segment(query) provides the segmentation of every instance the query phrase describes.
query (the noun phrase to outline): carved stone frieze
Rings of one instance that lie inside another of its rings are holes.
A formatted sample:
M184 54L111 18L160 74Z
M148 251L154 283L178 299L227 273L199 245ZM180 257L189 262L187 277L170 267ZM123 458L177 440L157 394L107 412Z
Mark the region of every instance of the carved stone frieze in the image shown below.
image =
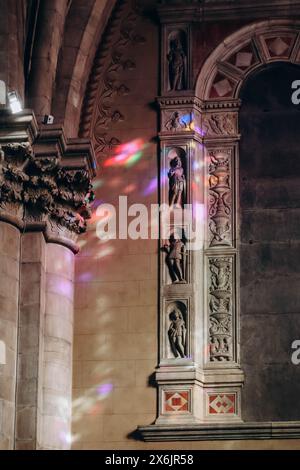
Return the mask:
M202 126L203 135L207 137L214 136L233 136L237 134L237 113L223 112L221 113L211 113L203 115Z
M231 149L215 149L210 151L209 152L209 195L209 246L232 246L232 204L231 171Z
M209 291L209 330L210 352L210 361L229 361L233 359L232 348L232 297L233 293L232 280L233 274L232 261L232 257L211 257L209 260L209 274L210 278Z
M162 112L162 131L176 132L185 131L191 130L192 117L192 113L187 110L173 111L166 111L168 110Z

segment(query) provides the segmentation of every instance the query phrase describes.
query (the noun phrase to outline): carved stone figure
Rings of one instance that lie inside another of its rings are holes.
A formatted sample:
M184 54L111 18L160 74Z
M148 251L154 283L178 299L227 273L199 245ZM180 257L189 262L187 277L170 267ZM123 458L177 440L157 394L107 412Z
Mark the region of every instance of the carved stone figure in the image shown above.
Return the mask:
M167 263L172 280L172 283L186 283L185 274L185 262L186 254L185 243L181 239L177 238L176 239L173 233L170 238L168 243L164 247L167 252Z
M180 37L177 37L170 39L170 48L167 58L169 62L169 85L170 91L177 91L185 89L186 61L186 57Z
M202 125L203 129L205 135L231 135L235 134L237 125L236 116L234 113L222 113L218 114L215 113L204 116Z
M175 111L176 112L172 113L165 123L165 128L170 131L177 131L181 129L186 129L187 127L186 123L180 119L180 115L179 112Z
M179 356L183 358L186 357L186 326L181 311L175 307L171 312L169 316L171 323L169 328L168 333L171 349L175 357Z
M177 155L171 160L170 165L170 169L168 173L169 183L169 203L171 207L175 205L182 208L185 202L185 196L186 182L184 170L180 156L177 150Z

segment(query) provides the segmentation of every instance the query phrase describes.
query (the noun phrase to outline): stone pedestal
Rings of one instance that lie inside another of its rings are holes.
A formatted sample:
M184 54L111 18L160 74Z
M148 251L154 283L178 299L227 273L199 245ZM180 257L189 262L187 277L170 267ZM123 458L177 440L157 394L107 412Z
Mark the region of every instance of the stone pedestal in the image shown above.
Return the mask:
M78 250L76 243L77 236L85 230L85 219L89 217L89 203L91 196L90 178L93 174L95 165L92 151L88 141L66 139L62 128L55 126L45 126L38 131L34 117L29 111L13 116L4 110L0 115L1 127L0 138L1 150L0 201L0 242L1 286L0 338L5 348L5 364L0 364L0 447L4 449L69 449L71 442L71 393L72 375L74 255Z

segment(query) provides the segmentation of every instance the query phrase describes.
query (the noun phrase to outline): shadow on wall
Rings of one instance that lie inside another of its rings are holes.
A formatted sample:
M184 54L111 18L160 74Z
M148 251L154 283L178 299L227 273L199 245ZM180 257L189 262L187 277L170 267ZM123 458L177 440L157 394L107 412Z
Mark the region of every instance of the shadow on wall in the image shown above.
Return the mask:
M291 362L292 351L291 346L295 339L299 339L300 327L300 293L299 289L300 273L300 228L299 224L300 212L300 169L299 146L300 108L292 103L292 82L300 77L300 67L292 64L278 63L267 67L250 76L241 92L242 106L240 116L241 143L240 154L241 256L241 363L246 376L242 396L243 419L247 421L254 420L300 420L300 408L296 406L300 392L300 367Z

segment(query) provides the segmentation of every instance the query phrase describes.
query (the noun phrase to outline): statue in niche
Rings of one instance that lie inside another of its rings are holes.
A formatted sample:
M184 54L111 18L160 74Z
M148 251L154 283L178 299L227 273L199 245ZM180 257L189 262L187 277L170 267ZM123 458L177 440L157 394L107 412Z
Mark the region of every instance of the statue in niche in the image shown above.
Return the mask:
M164 248L167 252L167 263L172 281L172 283L179 283L183 284L187 282L185 278L185 266L186 256L185 241L180 238L177 238L172 234L167 244L165 244Z
M169 339L172 352L176 358L179 356L185 359L186 355L186 327L184 319L182 314L179 308L174 307L169 315L171 323L168 332Z
M169 43L169 52L167 55L167 59L169 63L169 87L170 91L177 91L185 89L186 63L186 55L185 53L182 38L183 34L181 31L181 35L179 32L175 37L171 37Z
M170 170L168 171L169 185L169 205L177 207L182 208L185 202L186 182L185 174L181 159L179 153L179 149L175 149L176 156L170 161Z

